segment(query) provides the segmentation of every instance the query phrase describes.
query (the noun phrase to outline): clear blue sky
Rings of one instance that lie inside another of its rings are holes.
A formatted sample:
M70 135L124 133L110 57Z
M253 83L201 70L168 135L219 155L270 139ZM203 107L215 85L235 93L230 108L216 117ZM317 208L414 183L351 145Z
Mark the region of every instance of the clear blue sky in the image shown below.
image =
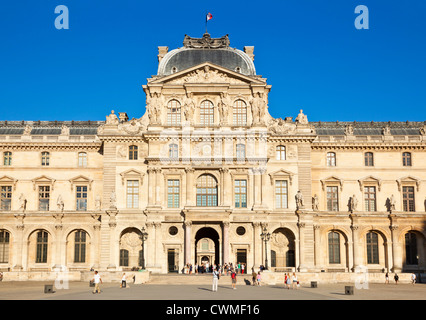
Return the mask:
M0 9L0 120L104 120L111 110L128 113L129 117L141 118L145 110L145 95L141 87L151 75L157 74L157 46L181 47L184 36L201 37L205 30L205 12L210 11L214 17L208 24L209 32L214 38L229 34L231 46L242 50L245 45L254 45L256 72L267 78L272 87L269 99L269 111L275 117L297 116L299 109L303 109L310 121L426 121L426 0L394 1L364 0L221 1L199 1L75 0L1 1ZM366 5L369 10L369 30L357 30L353 24L357 15L354 11L357 5ZM56 30L54 23L57 16L54 12L57 5L66 5L69 10L69 30Z

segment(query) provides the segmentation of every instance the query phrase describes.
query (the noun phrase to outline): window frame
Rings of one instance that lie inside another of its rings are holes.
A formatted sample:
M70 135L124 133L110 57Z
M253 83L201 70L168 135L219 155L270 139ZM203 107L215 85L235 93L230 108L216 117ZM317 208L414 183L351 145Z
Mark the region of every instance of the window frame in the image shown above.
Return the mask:
M403 208L402 208L404 212L414 212L416 211L415 204L415 187L413 186L402 186L402 190ZM410 198L410 195L412 195L412 198Z
M205 173L198 176L196 182L196 207L217 207L219 202L219 185L217 180L215 176L211 174ZM206 181L203 181L204 177ZM209 186L210 183L213 186ZM205 183L205 185L202 184ZM214 182L214 187L213 185Z
M339 186L333 185L328 185L325 187L326 193L326 205L327 211L334 212L338 212L339 210L340 203L339 198ZM334 197L329 197L329 195L337 195ZM329 192L329 190L335 190L335 192Z
M377 195L376 186L372 186L367 185L363 186L363 192L364 198L363 196L364 203L364 207L365 211L370 212L376 212L377 210ZM373 205L374 206L374 210L371 210L371 206ZM373 192L371 191L372 189L373 191ZM373 197L370 196L373 195Z
M180 179L170 178L171 179L167 179L167 207L170 208L179 208L180 206L180 192L181 186Z
M369 231L366 235L366 249L367 260L367 264L379 264L380 262L379 249L379 235L378 233L373 231Z
M288 209L288 205L289 185L289 181L285 179L279 179L279 178L274 180L274 195L275 209ZM285 192L280 192L278 191L282 191L285 190Z
M340 233L335 231L330 231L327 236L328 252L329 259L328 263L331 264L341 264L340 243ZM337 235L337 240L336 238L334 235Z
M126 208L129 209L138 209L139 207L140 196L139 198L140 191L140 187L141 183L140 179L128 179L127 178L125 188L126 186ZM128 191L130 190L131 192Z
M74 236L74 263L84 263L86 262L87 244L87 234L88 233L83 230L76 230Z
M138 160L138 146L136 145L130 145L128 148L128 154L129 160Z
M1 185L0 188L0 210L3 211L9 211L11 210L11 206L13 193L13 187L10 185ZM3 204L8 203L7 207Z
M6 166L11 166L12 164L12 155L13 155L11 151L4 151L3 154L3 165Z
M50 166L50 153L46 151L42 151L44 152L41 152L41 166L44 167Z
M413 153L406 151L402 153L402 163L403 167L412 167L412 154Z
M277 146L276 147L276 160L281 161L286 160L286 147L283 145L279 145Z
M374 165L374 156L373 152L365 152L364 155L364 165L367 167L373 167Z
M75 185L76 195L76 211L87 211L88 201L88 186L86 185L77 185L76 187Z
M248 183L247 179L235 179L234 182L234 207L237 208L247 208L248 204L247 189L248 191ZM242 181L246 185L241 185ZM245 199L245 201L242 200Z
M233 104L233 125L236 126L247 126L247 104L241 99L237 99Z
M168 126L180 126L182 117L181 114L181 105L179 101L175 99L172 99L168 102L167 107L167 122L166 122Z
M52 190L50 185L38 185L38 210L41 211L49 211L50 209L50 202L51 192ZM44 205L41 204L45 203L44 204ZM47 205L47 210L46 208Z
M326 153L326 166L329 167L336 167L337 165L337 157L336 152L330 151Z
M215 122L214 108L214 104L211 101L206 99L201 102L200 107L200 125L205 126L213 126Z

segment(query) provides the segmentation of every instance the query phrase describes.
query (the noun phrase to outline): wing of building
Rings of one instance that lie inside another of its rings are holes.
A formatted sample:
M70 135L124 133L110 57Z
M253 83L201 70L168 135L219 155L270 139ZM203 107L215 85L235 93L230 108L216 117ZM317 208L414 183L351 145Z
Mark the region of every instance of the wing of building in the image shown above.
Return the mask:
M147 98L140 114L130 118L122 109L107 115L105 121L82 122L0 121L0 145L2 160L0 167L1 206L0 219L0 269L13 273L50 272L61 266L76 272L95 269L107 272L144 268L155 273L182 272L186 265L244 264L247 269L265 267L274 272L338 272L350 275L363 265L370 272L423 272L426 268L425 213L426 179L425 122L310 122L302 110L285 110L291 114L275 119L268 113L268 95L271 89L265 78L256 74L253 46L239 50L231 47L228 36L213 38L205 33L202 38L184 37L183 47L169 51L167 47L159 47L158 72L142 86Z

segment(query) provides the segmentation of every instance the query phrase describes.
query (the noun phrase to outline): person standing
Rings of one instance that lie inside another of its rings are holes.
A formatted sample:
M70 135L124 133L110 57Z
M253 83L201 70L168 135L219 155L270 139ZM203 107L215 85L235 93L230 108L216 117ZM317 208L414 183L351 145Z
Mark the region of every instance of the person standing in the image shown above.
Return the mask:
M256 284L256 279L257 275L253 267L252 269L252 285L255 286Z
M259 271L256 277L257 282L257 286L261 286L261 272Z
M102 285L102 280L99 274L98 275L98 271L95 271L95 272L94 276L92 280L93 281L95 285L95 290L94 288L93 294L97 293L101 293L100 286L101 283Z
M287 273L285 273L284 278L284 283L287 288L288 290L289 288L289 276L288 278Z
M385 284L389 284L389 276L388 272L386 272L385 279Z
M235 289L236 289L236 284L237 278L236 280L237 275L234 269L232 269L231 272L231 276L232 288Z
M394 277L395 283L396 284L398 284L399 278L399 276L395 273Z
M215 292L217 291L219 276L219 272L216 267L213 271L213 280L212 291Z

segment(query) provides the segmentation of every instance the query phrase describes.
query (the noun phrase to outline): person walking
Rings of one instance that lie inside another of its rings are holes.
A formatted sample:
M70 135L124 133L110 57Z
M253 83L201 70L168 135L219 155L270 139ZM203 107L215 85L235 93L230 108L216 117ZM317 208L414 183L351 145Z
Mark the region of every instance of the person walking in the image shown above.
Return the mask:
M385 284L389 284L389 276L388 272L386 272L385 279Z
M127 286L126 278L126 274L124 273L123 273L121 281L120 288L126 288Z
M288 273L285 273L284 278L284 283L287 288L288 290L289 288L289 278L287 274Z
M219 276L219 272L216 267L213 271L213 280L212 291L215 292L217 291Z
M236 273L234 269L232 269L231 272L231 278L232 288L235 289L236 289L237 274Z
M416 281L416 276L413 272L411 275L411 279L412 285L414 285Z
M101 283L102 285L102 280L99 274L98 275L98 271L95 271L94 278L93 276L92 282L94 282L95 286L95 290L94 288L93 294L97 293L101 293L100 286Z
M296 277L295 273L293 273L292 280L292 288L293 290L296 285L297 287L297 275Z
M398 284L399 278L399 276L395 273L394 277L395 283L396 284Z

